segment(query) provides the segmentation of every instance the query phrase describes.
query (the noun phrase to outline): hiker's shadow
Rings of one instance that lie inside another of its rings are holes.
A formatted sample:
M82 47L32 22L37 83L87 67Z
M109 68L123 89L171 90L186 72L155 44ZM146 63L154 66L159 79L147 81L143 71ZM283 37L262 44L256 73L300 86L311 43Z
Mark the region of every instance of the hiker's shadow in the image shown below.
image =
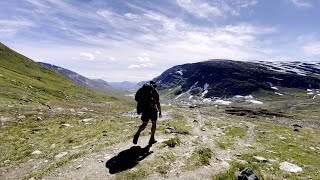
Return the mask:
M150 149L151 145L145 146L147 147L142 148L139 146L133 146L130 148L122 151L117 155L113 157L109 160L106 163L106 168L109 168L109 172L110 174L114 174L125 170L130 169L134 167L142 160L152 153L153 153Z

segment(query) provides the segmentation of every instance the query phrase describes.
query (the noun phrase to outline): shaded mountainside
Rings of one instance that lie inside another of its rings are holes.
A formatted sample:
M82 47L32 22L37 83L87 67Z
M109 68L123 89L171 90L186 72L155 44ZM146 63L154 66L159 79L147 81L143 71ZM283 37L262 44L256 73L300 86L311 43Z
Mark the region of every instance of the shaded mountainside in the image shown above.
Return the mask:
M155 79L159 84L159 90L171 89L175 89L175 95L178 95L187 91L189 91L191 95L199 95L206 98L213 97L229 97L237 95L248 95L260 89L272 91L274 90L275 86L288 88L313 89L320 89L320 83L319 74L320 70L320 63L316 63L312 64L308 63L288 62L281 65L281 63L261 62L247 62L227 60L211 60L207 61L175 66L167 70Z
M79 86L63 76L53 71L42 66L30 59L10 49L4 45L0 43L0 100L15 100L29 102L34 102L46 100L77 100L88 99L96 97L96 94L86 89Z
M125 92L120 91L113 88L109 85L108 84L103 82L90 79L83 76L77 73L67 69L61 67L46 63L41 62L37 62L41 65L52 70L61 74L72 81L81 86L88 89L98 92L106 94L113 96L121 96L121 94L125 94Z

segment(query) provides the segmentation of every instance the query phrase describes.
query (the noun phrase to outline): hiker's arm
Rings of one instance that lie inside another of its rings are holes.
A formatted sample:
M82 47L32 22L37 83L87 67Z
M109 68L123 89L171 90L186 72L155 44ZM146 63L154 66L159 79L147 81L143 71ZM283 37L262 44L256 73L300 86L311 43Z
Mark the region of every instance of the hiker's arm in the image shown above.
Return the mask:
M157 107L159 112L159 118L163 117L162 116L161 109L161 107L159 100L157 103Z

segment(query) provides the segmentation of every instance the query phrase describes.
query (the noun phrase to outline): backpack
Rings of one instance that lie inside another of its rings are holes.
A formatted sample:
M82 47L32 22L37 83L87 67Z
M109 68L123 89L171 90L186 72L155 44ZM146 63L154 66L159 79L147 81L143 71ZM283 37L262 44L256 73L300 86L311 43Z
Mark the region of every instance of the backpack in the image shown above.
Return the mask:
M136 92L135 99L137 102L137 114L141 114L143 111L148 110L155 105L154 93L154 89L152 88L150 84L146 83L148 84L145 84Z

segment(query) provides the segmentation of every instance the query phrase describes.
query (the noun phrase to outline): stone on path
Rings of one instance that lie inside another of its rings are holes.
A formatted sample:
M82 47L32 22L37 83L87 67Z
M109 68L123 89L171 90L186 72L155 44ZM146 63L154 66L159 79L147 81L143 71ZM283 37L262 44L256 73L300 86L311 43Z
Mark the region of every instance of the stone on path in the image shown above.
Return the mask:
M59 154L54 157L57 159L59 159L68 154L68 152L60 152Z
M61 127L67 128L71 127L70 124L61 124Z
M267 159L263 158L265 157L257 156L253 156L255 160L256 159L258 161L263 162L267 162Z
M33 151L31 154L34 155L38 155L42 154L42 152L38 150Z
M92 118L89 118L80 120L78 121L80 122L86 123L91 122L96 122L96 119Z
M280 164L280 170L290 172L301 172L302 170L302 168L294 164L287 162L283 162L281 163Z

